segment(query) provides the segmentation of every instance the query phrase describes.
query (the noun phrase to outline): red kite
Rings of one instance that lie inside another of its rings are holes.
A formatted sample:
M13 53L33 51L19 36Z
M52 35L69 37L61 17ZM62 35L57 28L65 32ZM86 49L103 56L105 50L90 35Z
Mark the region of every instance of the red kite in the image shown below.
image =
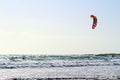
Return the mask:
M97 25L97 17L93 15L90 15L91 18L93 18L92 30L93 28L94 30Z

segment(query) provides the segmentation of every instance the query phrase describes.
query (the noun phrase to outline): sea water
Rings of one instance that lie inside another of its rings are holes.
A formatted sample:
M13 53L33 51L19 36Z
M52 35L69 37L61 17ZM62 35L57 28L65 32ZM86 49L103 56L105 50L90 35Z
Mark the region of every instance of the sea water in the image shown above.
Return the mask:
M92 80L99 79L114 79L119 80L120 78L120 55L115 56L113 55L94 55L90 54L92 55L0 55L0 80L84 80L88 79Z

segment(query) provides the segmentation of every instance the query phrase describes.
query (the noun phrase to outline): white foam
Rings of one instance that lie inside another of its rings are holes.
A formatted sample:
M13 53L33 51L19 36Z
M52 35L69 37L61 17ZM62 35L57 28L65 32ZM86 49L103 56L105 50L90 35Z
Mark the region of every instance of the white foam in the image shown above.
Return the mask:
M64 78L69 77L78 77L93 78L97 78L95 77L99 78L108 79L106 78L113 79L117 79L118 76L120 79L120 66L84 66L82 67L71 67L57 68L59 67L51 68L32 68L16 69L0 69L0 78L1 80L13 78L61 78L66 77Z

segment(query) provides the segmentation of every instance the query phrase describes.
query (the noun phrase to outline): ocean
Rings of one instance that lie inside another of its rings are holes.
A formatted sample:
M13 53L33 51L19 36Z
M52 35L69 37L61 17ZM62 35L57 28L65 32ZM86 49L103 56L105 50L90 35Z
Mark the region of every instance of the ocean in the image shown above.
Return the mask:
M120 80L120 54L87 54L85 55L0 55L0 80L96 80L111 79Z

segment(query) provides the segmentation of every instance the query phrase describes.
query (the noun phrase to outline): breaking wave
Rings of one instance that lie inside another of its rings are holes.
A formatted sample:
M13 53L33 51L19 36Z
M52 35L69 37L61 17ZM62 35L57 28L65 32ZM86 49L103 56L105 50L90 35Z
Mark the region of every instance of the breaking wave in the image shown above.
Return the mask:
M100 54L96 55L91 54L87 55L71 55L67 56L69 55L64 56L62 55L63 56L59 55L0 55L0 68L5 68L9 69L18 68L41 68L48 67L46 68L55 67L74 67L89 66L103 66L116 65L120 65L120 55L118 54Z

